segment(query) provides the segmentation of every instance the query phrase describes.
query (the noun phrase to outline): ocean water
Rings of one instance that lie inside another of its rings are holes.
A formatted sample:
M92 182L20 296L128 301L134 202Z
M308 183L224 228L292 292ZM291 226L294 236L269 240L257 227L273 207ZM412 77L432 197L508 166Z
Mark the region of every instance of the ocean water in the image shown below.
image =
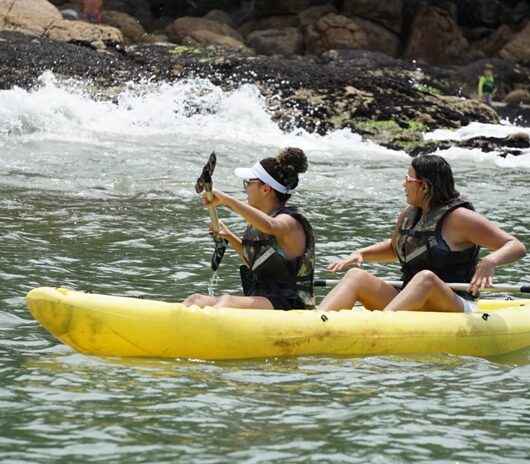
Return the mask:
M112 103L91 98L87 82L63 81L46 72L38 89L0 91L0 332L0 459L1 463L40 462L356 462L393 463L397 462L522 463L530 460L530 350L492 359L443 355L407 357L335 358L329 357L218 362L190 360L105 359L81 355L64 346L33 321L25 306L25 293L36 286L62 286L96 292L177 301L192 292L208 292L212 244L207 232L208 218L192 186L211 150L219 156L214 181L216 187L244 198L241 182L233 174L233 168L249 165L287 145L304 148L311 164L291 202L305 210L318 235L317 270L319 278L333 278L324 270L329 261L390 235L396 216L405 203L402 182L411 159L404 153L388 150L345 130L322 136L302 132L282 133L270 118L258 90L250 84L227 94L204 79L166 84L130 85ZM439 153L452 164L458 189L472 200L478 210L529 245L530 152L514 157L453 148ZM427 138L460 140L479 135L502 136L530 129L504 122L500 125L473 124L456 131L433 131ZM216 293L238 291L238 257L227 251L214 289ZM497 283L530 282L528 256L513 265L497 270ZM399 278L397 266L372 265L368 268L386 278ZM235 231L243 231L243 221L225 210L219 214Z

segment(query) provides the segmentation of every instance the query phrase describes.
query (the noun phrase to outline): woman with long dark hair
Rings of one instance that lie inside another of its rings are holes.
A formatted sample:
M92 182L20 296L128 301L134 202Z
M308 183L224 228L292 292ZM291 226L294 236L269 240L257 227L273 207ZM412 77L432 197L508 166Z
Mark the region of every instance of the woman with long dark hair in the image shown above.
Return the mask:
M237 168L234 173L242 179L248 202L243 202L225 193L218 191L213 192L214 198L210 204L204 197L204 205L224 206L241 216L248 224L243 237L238 237L221 222L220 237L226 239L234 250L238 252L244 264L241 268L241 276L244 295L222 295L218 297L199 294L190 295L183 303L189 305L240 308L271 309L305 309L314 308L313 280L314 276L314 236L311 226L305 217L295 209L286 205L293 190L298 186L299 175L307 170L307 159L304 152L297 148L285 148L275 157L266 158L248 168Z
M325 310L336 310L350 308L359 300L366 308L391 311L403 310L455 312L473 312L474 301L481 289L492 286L493 277L497 266L510 263L525 255L526 249L520 241L504 231L476 212L471 204L460 196L455 187L451 167L441 156L426 155L414 158L403 181L408 207L399 215L394 232L389 239L354 252L351 256L331 264L328 269L334 272L350 269L337 286L328 294L318 308ZM389 262L400 261L402 269L404 288L400 291L376 276L360 269L363 262ZM446 283L469 283L468 292L454 292ZM484 247L492 251L479 260L479 247Z

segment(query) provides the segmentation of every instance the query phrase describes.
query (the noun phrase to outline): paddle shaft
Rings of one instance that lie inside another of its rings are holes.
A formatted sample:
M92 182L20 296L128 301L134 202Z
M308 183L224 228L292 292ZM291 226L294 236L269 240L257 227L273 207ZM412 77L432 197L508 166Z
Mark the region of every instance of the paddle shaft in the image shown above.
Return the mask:
M195 189L197 193L205 192L206 199L208 203L207 207L211 222L212 233L215 245L215 249L211 261L211 267L214 272L217 271L227 246L227 241L219 236L220 226L218 215L216 209L212 203L214 199L212 188L213 182L212 177L216 164L216 155L214 151L209 156L208 161L204 166L202 172L195 185Z
M482 289L481 292L510 293L530 293L530 285L494 285L494 286ZM323 279L317 279L313 282L315 287L331 287L338 284L341 280L335 280L331 279L327 280ZM469 284L463 283L448 283L447 285L452 289L456 291L467 291L469 287ZM400 288L404 285L402 281L384 281L388 284L396 288Z
M219 229L219 220L216 208L213 206L208 206L208 211L211 221L212 225L212 229L215 235L218 235ZM213 201L213 195L211 191L212 190L206 190L206 197L209 202Z

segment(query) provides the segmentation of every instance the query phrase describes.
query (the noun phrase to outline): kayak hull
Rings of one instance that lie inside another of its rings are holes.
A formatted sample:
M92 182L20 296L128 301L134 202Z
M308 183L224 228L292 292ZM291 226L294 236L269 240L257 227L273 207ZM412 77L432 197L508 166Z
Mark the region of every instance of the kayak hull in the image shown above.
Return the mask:
M293 310L289 311L199 308L152 300L91 294L59 288L41 287L29 292L26 299L28 308L35 319L54 336L65 344L82 353L102 356L173 358L184 358L210 360L305 356L316 355L347 356L447 353L459 355L488 356L500 355L530 347L530 300L479 300L477 312L470 314L401 311L392 313L359 309L330 312Z

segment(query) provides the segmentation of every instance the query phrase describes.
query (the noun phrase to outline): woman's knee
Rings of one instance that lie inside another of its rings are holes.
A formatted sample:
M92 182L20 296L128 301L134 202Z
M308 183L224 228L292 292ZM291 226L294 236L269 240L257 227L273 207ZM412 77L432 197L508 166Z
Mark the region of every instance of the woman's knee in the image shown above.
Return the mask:
M189 296L183 301L183 304L189 306L195 305L198 306L202 306L206 304L206 299L209 298L204 295L196 293Z
M344 277L342 278L343 282L347 284L354 284L364 280L368 277L372 275L371 274L364 270L357 268L353 268L349 270L348 270Z
M428 270L424 270L417 273L411 280L410 284L426 286L427 287L433 287L438 283L440 279L436 275L436 274Z

